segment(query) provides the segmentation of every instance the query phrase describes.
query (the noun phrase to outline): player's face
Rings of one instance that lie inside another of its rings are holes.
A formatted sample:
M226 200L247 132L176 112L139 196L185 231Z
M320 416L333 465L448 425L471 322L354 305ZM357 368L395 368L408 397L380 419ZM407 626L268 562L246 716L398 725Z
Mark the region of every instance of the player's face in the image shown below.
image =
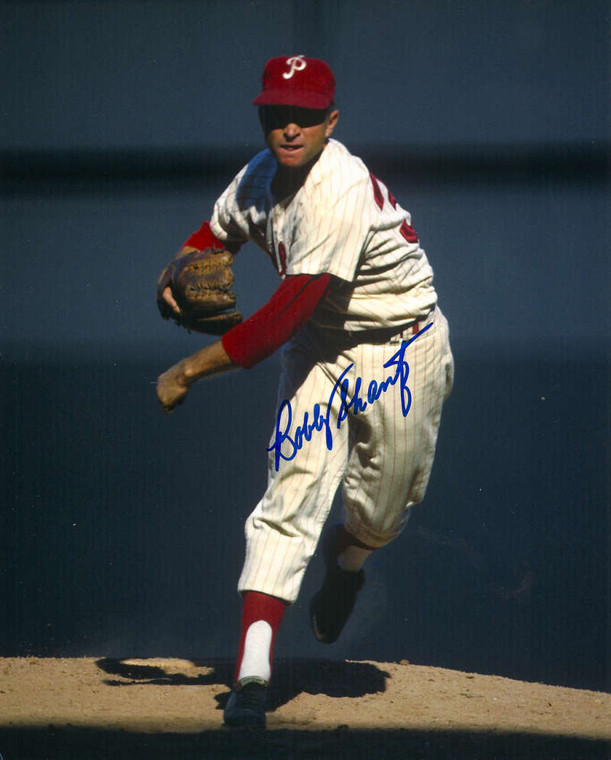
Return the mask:
M260 109L259 113L267 144L280 166L290 169L302 168L315 158L323 149L326 141L333 131L339 115L337 110L320 110L289 106L265 106Z

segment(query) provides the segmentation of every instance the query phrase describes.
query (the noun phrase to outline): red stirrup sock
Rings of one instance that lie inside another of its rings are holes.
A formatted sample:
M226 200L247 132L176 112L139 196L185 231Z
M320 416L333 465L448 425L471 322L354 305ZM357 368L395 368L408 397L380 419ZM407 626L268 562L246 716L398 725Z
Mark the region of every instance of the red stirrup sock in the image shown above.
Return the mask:
M244 594L242 616L242 630L239 651L235 673L235 682L243 682L247 679L259 680L268 683L271 677L273 649L275 636L284 614L286 603L278 598L257 592L249 591Z

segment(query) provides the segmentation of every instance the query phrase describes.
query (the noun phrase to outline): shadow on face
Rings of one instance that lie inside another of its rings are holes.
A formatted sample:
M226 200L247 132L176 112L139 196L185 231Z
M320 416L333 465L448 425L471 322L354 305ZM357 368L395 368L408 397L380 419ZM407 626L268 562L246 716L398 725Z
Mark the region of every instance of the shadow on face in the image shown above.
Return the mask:
M322 124L333 109L333 105L326 109L313 109L295 106L275 105L269 105L259 107L259 118L263 131L266 136L273 130L285 128L289 124L295 124L302 128L306 128Z

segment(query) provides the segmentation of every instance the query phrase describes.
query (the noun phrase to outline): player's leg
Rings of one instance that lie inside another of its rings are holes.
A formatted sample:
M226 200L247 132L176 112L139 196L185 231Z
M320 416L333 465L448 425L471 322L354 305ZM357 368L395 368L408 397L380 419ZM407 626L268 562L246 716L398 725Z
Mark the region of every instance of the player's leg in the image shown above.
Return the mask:
M318 362L309 354L301 350L301 344L296 344L283 351L283 368L279 390L279 404L288 399L292 424L287 426L288 413L275 425L288 435L280 446L281 458L277 461L274 450L270 451L268 462L268 486L262 498L246 521L246 557L238 588L241 593L252 590L278 597L292 604L297 598L305 570L313 554L346 466L348 451L348 424L337 428L336 422L339 400L336 393L331 409L328 404L335 380L324 362ZM329 440L326 422L316 428L310 427L317 420L328 420ZM301 448L295 448L289 440L301 439ZM309 432L301 434L298 429L307 427ZM273 444L277 437L275 432L269 442Z
M391 388L369 407L366 414L351 419L354 444L351 451L343 489L347 531L374 548L384 546L400 534L406 525L411 507L423 499L429 480L434 457L443 402L452 388L453 364L449 343L447 322L438 308L432 327L417 336L405 350L404 359L409 369L406 385L411 395L411 405L407 414L403 414L402 400L396 386ZM363 372L371 371L394 355L399 347L392 343L385 346L362 346L358 363Z
M434 459L443 402L451 390L453 379L453 361L449 343L448 327L444 316L438 308L431 327L417 336L405 350L404 359L410 371L405 385L409 389L411 404L406 415L397 386L391 387L361 415L351 418L351 438L353 442L344 480L343 491L347 530L358 539L369 546L377 548L384 546L399 535L405 527L412 507L424 498ZM391 343L385 346L360 346L356 364L366 376L391 358L400 346Z
M347 426L339 431L334 423L337 409L333 408L328 418L332 434L331 449L327 444L326 426L310 430L297 451L285 440L280 449L285 458L277 458L274 448L270 451L268 487L263 497L246 522L246 557L238 588L244 598L241 644L237 662L235 686L225 712L225 722L229 725L265 725L264 698L265 687L271 676L274 639L286 604L295 602L305 570L314 551L347 462ZM279 391L279 403L289 400L292 415L291 438L297 437L297 426L303 426L307 415L311 422L317 404L319 417L327 418L327 404L333 385L329 372L301 347L294 345L283 352L283 368ZM278 439L275 431L271 443Z
M274 638L282 620L286 606L283 601L274 597L254 592L246 592L243 601L241 635L233 688L224 712L225 724L231 726L265 726L265 706L266 688L271 677Z
M343 524L339 523L326 529L322 542L322 553L326 570L322 585L310 602L310 620L315 637L322 643L331 644L336 641L353 609L357 596L365 581L362 565L373 549L363 544L348 533Z
M409 368L408 387L411 394L411 407L404 417L400 390L396 383L368 404L366 409L350 418L351 452L344 480L345 525L342 530L326 537L324 556L327 570L323 585L311 604L311 621L316 638L325 643L331 643L337 639L353 609L357 594L364 582L362 565L372 551L388 543L402 531L409 515L409 508L423 498L432 465L442 404L451 387L453 367L445 318L439 312L438 322L406 349L404 358ZM390 371L383 366L400 349L401 341L394 341L386 346L360 346L352 352L356 377L361 377L367 389L371 380L383 381Z

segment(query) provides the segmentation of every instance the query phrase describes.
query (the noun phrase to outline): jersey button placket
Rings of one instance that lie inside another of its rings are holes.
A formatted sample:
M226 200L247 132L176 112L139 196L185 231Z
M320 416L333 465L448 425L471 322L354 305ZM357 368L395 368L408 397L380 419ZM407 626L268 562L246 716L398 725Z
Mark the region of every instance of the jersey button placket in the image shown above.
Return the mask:
M276 267L281 276L284 277L286 269L286 254L283 244L281 240L284 222L285 212L280 204L276 204L273 209L271 220L272 248Z

